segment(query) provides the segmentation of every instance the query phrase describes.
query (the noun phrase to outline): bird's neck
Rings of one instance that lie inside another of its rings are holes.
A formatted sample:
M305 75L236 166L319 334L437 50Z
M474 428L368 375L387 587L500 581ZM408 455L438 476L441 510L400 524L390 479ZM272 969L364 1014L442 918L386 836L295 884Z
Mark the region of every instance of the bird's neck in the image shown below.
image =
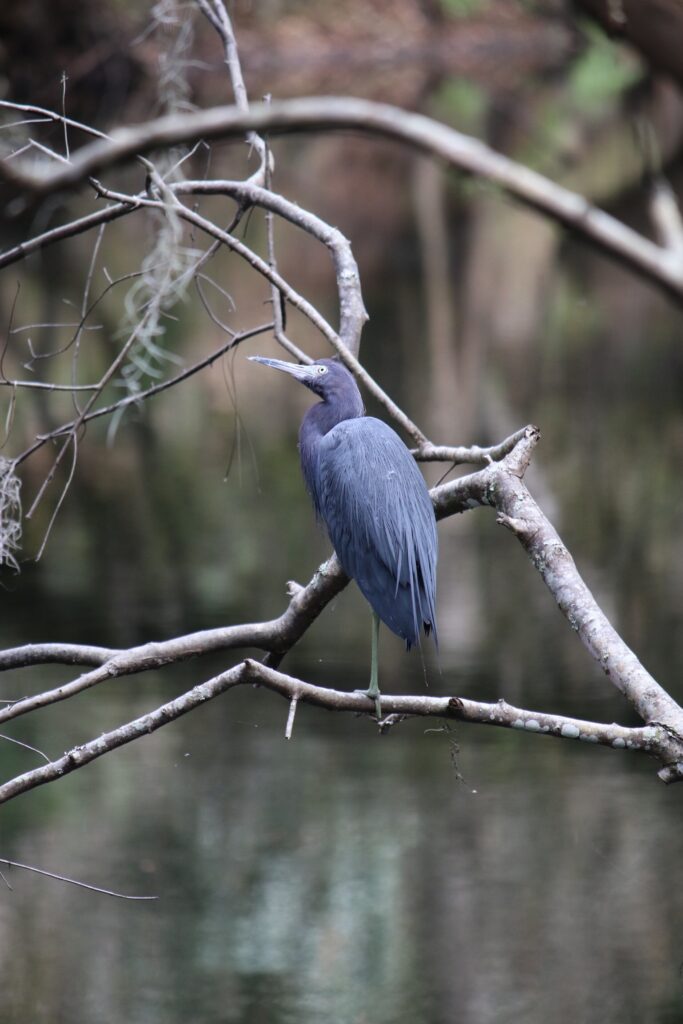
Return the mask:
M364 409L360 392L346 396L335 396L334 402L321 401L312 406L304 416L299 433L299 446L302 470L308 490L311 495L318 515L320 515L320 505L317 491L318 477L317 467L318 457L318 445L322 438L338 424L343 421L364 416Z
M342 421L359 417L365 413L360 393L356 392L342 395L335 395L333 401L323 400L312 406L306 413L302 422L300 434L300 441L309 436L313 441L325 435L335 426Z

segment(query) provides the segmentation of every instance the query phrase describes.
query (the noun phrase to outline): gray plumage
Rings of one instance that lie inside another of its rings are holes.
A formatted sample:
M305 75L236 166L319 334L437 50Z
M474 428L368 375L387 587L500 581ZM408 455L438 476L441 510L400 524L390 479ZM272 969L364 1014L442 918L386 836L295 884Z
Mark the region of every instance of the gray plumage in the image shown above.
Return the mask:
M299 441L302 471L318 517L323 521L343 569L354 580L380 619L410 647L418 643L422 628L436 640L435 594L438 544L434 512L426 484L412 456L397 434L383 421L364 415L363 403L355 379L343 365L333 360L321 360L307 366L254 357L258 361L285 371L300 380L323 400L308 410L300 426Z

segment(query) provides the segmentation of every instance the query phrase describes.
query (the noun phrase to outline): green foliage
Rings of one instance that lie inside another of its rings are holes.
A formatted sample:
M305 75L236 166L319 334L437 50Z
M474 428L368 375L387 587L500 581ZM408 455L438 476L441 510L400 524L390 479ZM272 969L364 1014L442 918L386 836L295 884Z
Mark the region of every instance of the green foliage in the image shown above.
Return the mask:
M588 26L586 30L588 45L571 70L569 84L572 98L580 109L599 113L642 77L642 68L639 62L622 48L613 44L603 32L594 26Z
M453 77L444 82L441 88L432 96L432 116L470 134L478 134L481 130L488 103L488 98L485 89L473 82L466 79Z
M551 177L564 176L568 167L582 166L582 178L573 180L570 187L594 197L615 191L628 173L628 161L632 148L630 133L619 133L615 114L625 94L642 76L642 67L638 60L624 49L612 43L604 33L597 28L587 27L584 34L586 44L569 69L566 80L561 89L546 89L541 92L535 104L534 130L514 155L518 160ZM587 131L593 130L597 122L605 129L600 137L598 162L591 165Z
M441 5L443 9L450 17L457 18L466 18L472 15L482 13L489 5L489 0L441 0Z

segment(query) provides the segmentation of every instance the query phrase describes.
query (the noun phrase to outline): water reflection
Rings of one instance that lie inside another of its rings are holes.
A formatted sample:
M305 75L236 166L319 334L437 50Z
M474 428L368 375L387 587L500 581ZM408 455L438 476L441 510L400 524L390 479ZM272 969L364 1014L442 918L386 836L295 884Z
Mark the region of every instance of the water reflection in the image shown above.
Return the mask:
M648 762L625 762L608 751L503 734L492 740L458 729L460 782L451 761L453 737L412 723L382 740L352 719L334 724L321 712L301 708L293 742L282 739L285 705L267 693L233 696L53 787L29 796L33 825L6 833L14 857L129 891L158 892L157 904L126 904L13 872L1 903L0 934L3 1021L238 1021L438 1022L665 1022L680 1018L683 912L677 880L683 850L678 791L657 786Z

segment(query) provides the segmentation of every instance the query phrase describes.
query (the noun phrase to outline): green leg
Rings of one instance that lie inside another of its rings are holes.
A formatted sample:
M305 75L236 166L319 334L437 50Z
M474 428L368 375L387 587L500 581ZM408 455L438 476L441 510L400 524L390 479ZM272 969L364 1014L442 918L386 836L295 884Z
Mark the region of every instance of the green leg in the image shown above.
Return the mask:
M376 714L378 720L382 718L380 693L378 681L378 641L380 621L379 616L373 611L372 632L371 663L371 671L370 684L368 689L363 691L356 691L362 693L374 701Z

